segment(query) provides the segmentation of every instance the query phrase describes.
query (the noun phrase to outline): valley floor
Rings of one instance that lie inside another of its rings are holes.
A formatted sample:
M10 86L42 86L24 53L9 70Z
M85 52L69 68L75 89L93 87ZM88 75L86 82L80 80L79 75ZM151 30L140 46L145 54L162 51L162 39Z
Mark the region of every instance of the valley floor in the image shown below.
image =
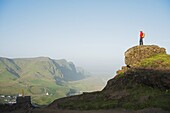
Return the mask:
M38 109L23 110L19 110L8 112L3 112L6 113L170 113L170 111L165 111L161 109L157 108L150 108L136 111L130 110L120 109L104 110L88 110L84 111L78 110L60 110L56 109L58 110L52 109L46 109L48 108L44 109L40 109L36 108Z

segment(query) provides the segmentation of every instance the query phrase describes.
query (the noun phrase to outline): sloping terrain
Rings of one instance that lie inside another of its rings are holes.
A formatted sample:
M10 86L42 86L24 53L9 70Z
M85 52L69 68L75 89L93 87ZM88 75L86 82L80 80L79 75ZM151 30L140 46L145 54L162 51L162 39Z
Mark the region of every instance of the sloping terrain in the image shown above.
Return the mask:
M75 66L72 62L68 62L65 60L57 60L51 59L47 57L27 58L22 58L14 59L4 58L0 57L0 95L4 95L15 96L22 93L22 89L24 89L25 95L29 95L32 96L33 103L40 104L48 104L54 100L54 99L64 97L68 93L70 89L74 89L74 81L81 80L85 78L83 71L78 71ZM73 84L68 83L73 81ZM76 89L77 91L81 90L81 88L80 89ZM1 100L0 98L0 102L4 102Z
M43 78L53 79L60 78L66 81L76 80L84 78L82 73L78 73L75 66L72 62L68 62L65 60L57 60L51 59L47 57L28 58L13 59L3 58L1 56L0 61L0 70L1 68L0 74L1 76L5 76L6 75L2 73L9 73L7 74L14 78L29 78L40 78L45 77Z
M170 111L170 59L170 55L169 55L164 52L158 50L160 50L158 46L153 46L147 45L149 46L137 46L129 49L132 49L132 54L131 52L127 53L130 55L125 57L125 62L126 60L127 65L117 72L117 74L113 79L109 80L105 88L101 91L89 93L84 93L80 95L64 98L58 99L56 100L48 106L48 108L55 109L75 109L79 110L100 109L107 109L120 108L131 109L135 110L149 108L159 108ZM144 52L150 50L151 53L157 53L155 54L150 54L148 57L148 54ZM130 62L133 59L138 59L139 57L139 60L135 60L138 62ZM135 49L135 54L137 55L133 55ZM127 58L128 60L130 63L127 63ZM153 49L156 47L158 49ZM141 53L145 53L146 54L141 54Z

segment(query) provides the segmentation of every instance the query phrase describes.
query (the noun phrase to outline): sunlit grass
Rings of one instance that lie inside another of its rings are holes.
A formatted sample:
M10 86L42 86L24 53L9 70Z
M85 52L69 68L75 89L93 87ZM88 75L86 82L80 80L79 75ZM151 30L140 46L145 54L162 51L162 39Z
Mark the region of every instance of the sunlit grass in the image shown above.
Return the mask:
M158 54L152 57L148 58L147 58L141 61L138 65L138 66L146 68L157 68L166 69L170 69L170 55L164 54Z

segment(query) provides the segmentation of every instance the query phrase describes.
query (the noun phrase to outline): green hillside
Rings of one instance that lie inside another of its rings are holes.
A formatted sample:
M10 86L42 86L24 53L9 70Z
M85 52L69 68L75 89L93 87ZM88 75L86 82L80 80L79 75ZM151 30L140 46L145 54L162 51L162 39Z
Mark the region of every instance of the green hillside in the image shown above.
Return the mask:
M71 91L73 91L69 89L73 89L78 92L74 92L76 93L80 93L83 91L93 91L97 89L97 90L104 86L104 84L101 80L96 80L101 82L98 82L94 83L95 87L92 87L92 85L89 85L88 82L95 79L92 77L87 77L84 73L86 72L81 69L77 70L74 64L63 59L61 60L57 60L51 59L47 57L27 58L20 58L14 59L2 58L1 56L0 61L0 95L17 95L22 93L22 89L24 89L25 95L31 95L32 97L32 102L38 104L42 105L44 104L48 104L54 100L55 99L67 96L67 94Z

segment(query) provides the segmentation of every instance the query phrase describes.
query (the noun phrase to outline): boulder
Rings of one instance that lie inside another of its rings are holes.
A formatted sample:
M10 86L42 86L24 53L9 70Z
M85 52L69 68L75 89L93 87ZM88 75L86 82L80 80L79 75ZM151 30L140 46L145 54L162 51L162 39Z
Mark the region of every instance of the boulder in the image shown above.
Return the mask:
M162 48L156 45L143 45L141 46L135 46L129 49L125 52L125 64L128 66L134 66L132 65L136 64L142 60L148 58L157 54L166 54L166 49L164 48Z

